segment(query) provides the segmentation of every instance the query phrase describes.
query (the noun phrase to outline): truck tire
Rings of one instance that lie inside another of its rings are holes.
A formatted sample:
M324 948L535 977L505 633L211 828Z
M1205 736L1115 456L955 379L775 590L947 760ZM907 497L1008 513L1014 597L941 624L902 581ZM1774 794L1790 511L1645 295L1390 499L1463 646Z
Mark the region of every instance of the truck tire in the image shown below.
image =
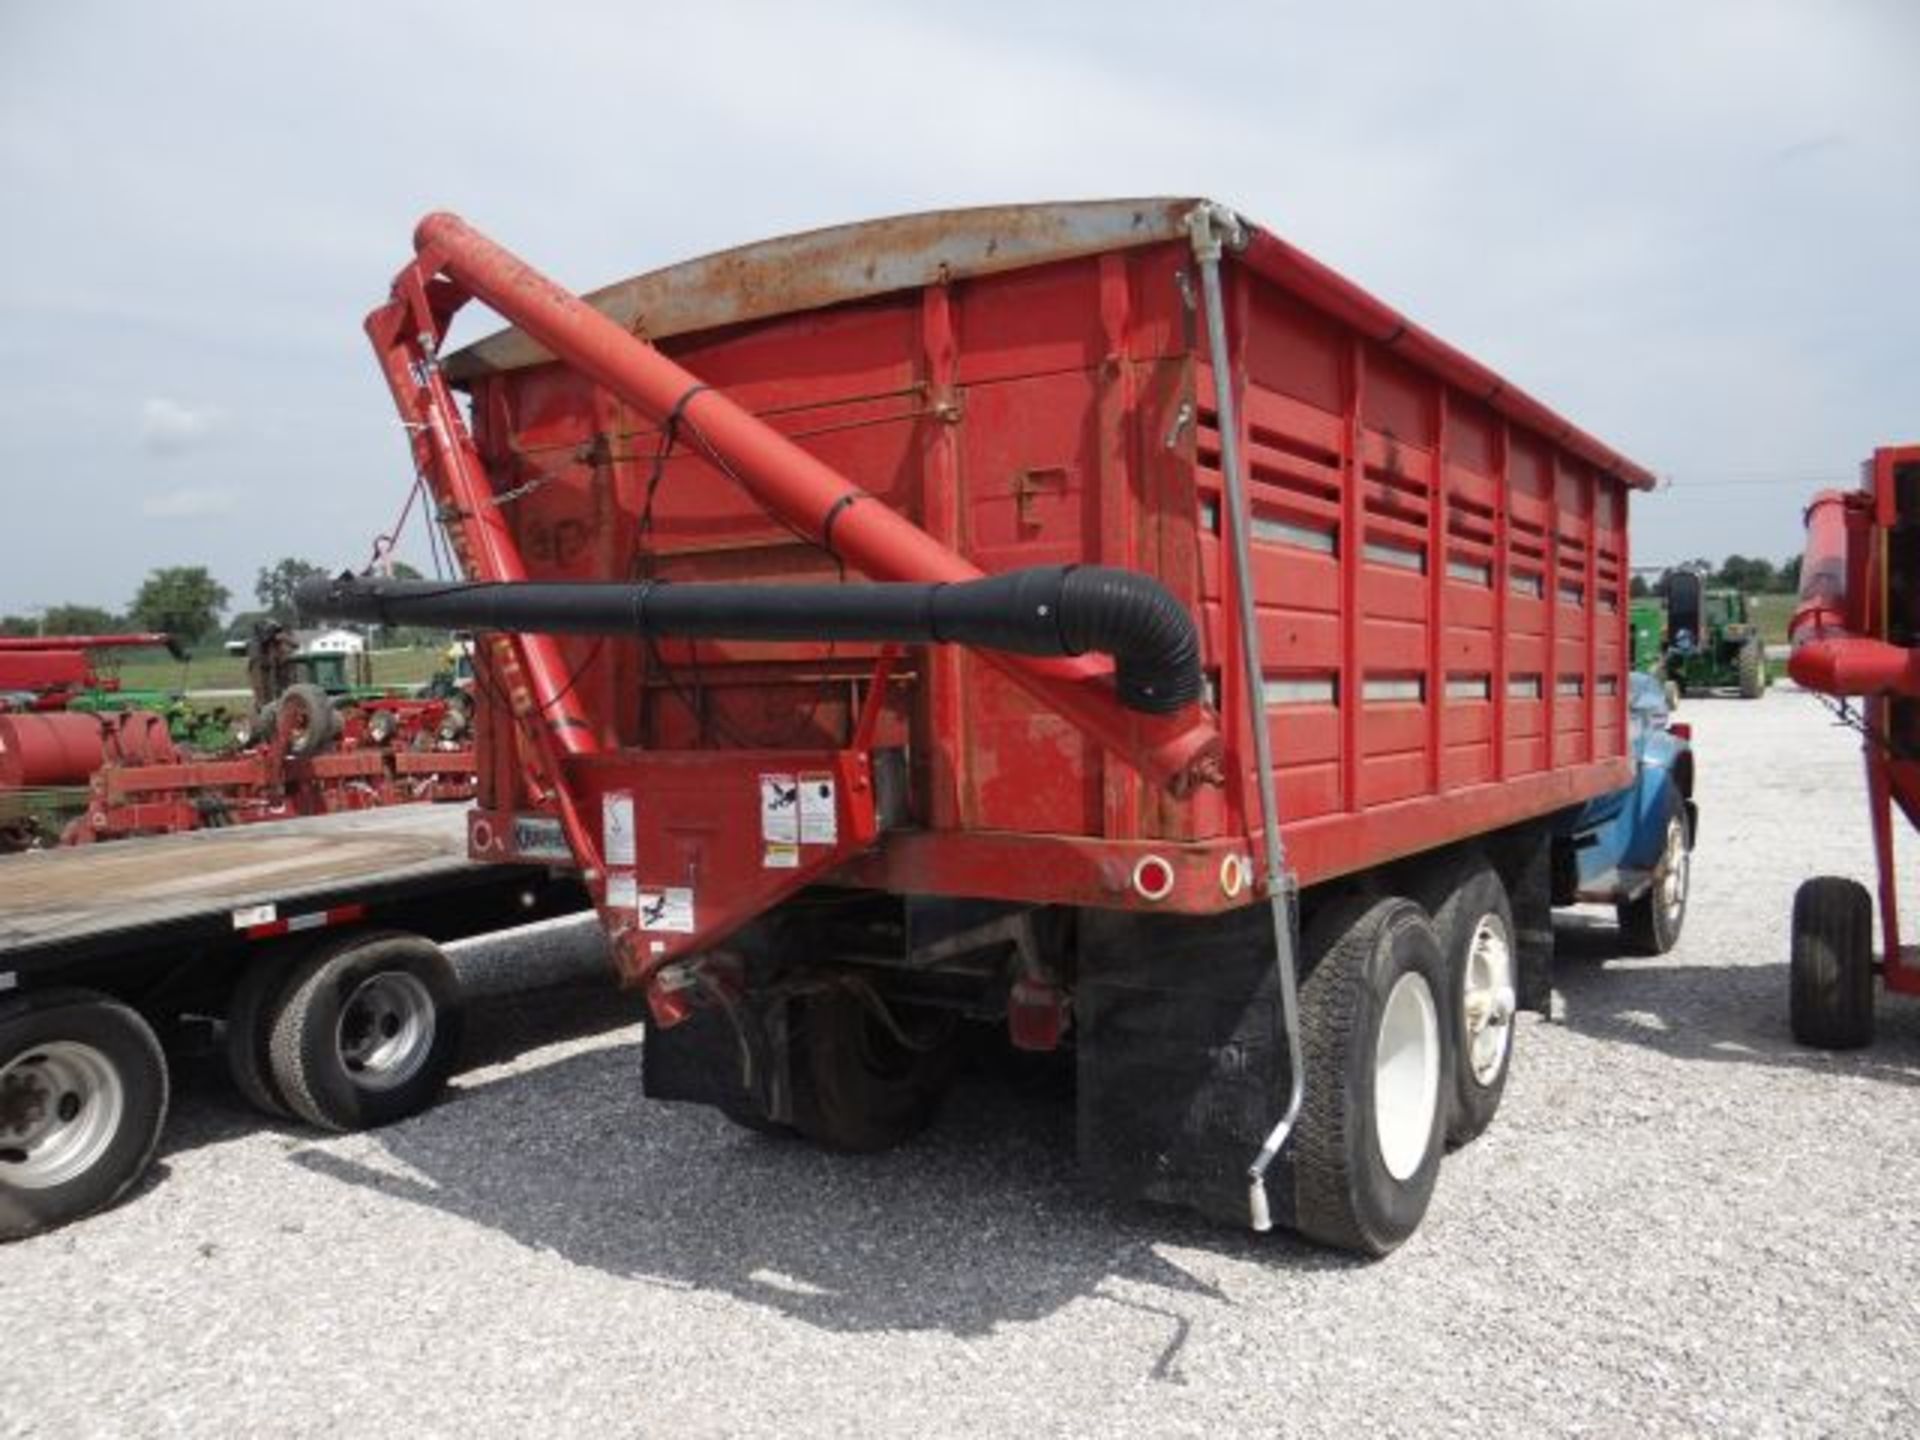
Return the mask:
M1760 639L1754 638L1744 643L1738 655L1737 666L1739 695L1744 699L1758 699L1763 695L1767 681L1764 652Z
M281 1094L272 1072L270 1050L279 1007L289 980L288 956L284 950L270 950L253 958L241 972L229 996L225 1019L224 1054L228 1074L240 1095L258 1112L275 1119L291 1118L293 1113Z
M156 1149L168 1106L168 1069L159 1043L148 1023L136 1011L92 991L50 989L0 1010L0 1240L23 1239L114 1204L146 1172Z
M1442 1156L1447 1115L1446 1078L1450 1069L1450 1031L1440 1018L1447 982L1441 946L1425 913L1410 899L1353 896L1334 901L1314 919L1305 949L1311 966L1299 998L1306 1094L1292 1140L1293 1228L1318 1243L1377 1256L1388 1254L1414 1232L1428 1208Z
M428 940L408 933L375 931L346 935L322 945L292 970L274 1027L269 1051L272 1073L280 1095L297 1116L322 1129L345 1131L376 1127L410 1116L429 1105L444 1087L457 1056L462 1016L456 976L442 952Z
M1459 1147L1485 1131L1499 1109L1511 1063L1517 983L1516 931L1509 897L1497 871L1484 858L1474 855L1436 869L1418 883L1418 897L1430 915L1446 964L1445 1004L1450 1024L1454 1060L1447 1126L1447 1144Z
M286 754L293 758L307 758L322 752L330 746L339 731L339 720L328 694L318 686L303 683L287 687L276 703L276 733L280 724L287 725Z
M1867 889L1856 881L1839 877L1817 877L1804 882L1796 891L1792 913L1790 973L1790 1027L1796 1042L1811 1047L1832 1050L1858 1049L1871 1043L1874 1033L1874 1006L1872 940L1873 900Z
M1690 887L1690 848L1686 819L1677 812L1669 818L1662 850L1647 889L1640 895L1615 907L1623 943L1628 952L1645 957L1666 954L1678 941L1683 928Z
M951 1077L956 1056L956 1022L941 1014L923 1015L896 1005L884 1016L874 998L842 985L798 998L790 1034L797 1050L794 1129L815 1143L847 1152L871 1152L895 1147L929 1124Z

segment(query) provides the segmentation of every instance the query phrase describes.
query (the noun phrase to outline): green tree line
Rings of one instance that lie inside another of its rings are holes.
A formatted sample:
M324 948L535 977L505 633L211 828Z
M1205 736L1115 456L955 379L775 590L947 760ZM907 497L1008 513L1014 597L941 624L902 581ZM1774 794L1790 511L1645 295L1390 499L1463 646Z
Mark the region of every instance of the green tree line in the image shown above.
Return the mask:
M128 630L165 632L192 646L220 638L245 639L258 622L269 621L290 626L297 622L293 591L302 580L327 573L326 568L297 557L284 557L271 566L259 567L253 589L256 607L240 611L222 626L222 618L233 598L229 589L213 578L206 566L171 566L152 569L123 610L117 611L94 605L69 603L50 606L36 615L0 614L0 636L54 636L114 633ZM385 638L392 644L433 643L439 633L408 630L391 630ZM401 561L392 567L395 578L421 578L419 571Z
M1630 583L1630 593L1635 597L1665 594L1667 577L1678 569L1701 574L1709 587L1737 590L1749 594L1778 593L1797 593L1802 559L1797 554L1778 565L1764 558L1733 554L1717 565L1703 556L1671 567L1650 578L1648 573L1635 574Z

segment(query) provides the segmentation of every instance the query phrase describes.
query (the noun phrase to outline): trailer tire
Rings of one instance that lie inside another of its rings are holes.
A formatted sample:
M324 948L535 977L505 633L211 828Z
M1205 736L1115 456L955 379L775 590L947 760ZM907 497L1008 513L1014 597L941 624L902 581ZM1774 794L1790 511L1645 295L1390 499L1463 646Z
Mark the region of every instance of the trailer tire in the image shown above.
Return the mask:
M794 1130L827 1148L858 1153L885 1150L903 1142L929 1125L951 1077L957 1047L954 1027L936 1028L923 1039L912 1034L912 1027L926 1022L890 1012L891 1025L875 1011L878 1000L846 986L835 986L797 999L792 1035L798 1043ZM916 1043L905 1044L891 1032L895 1026ZM936 1026L944 1026L948 1017L936 1016Z
M1677 944L1683 929L1690 890L1691 839L1685 814L1677 810L1668 819L1663 848L1648 886L1642 894L1615 906L1623 943L1630 953L1642 956L1664 955Z
M1767 680L1763 647L1759 639L1753 638L1744 643L1738 655L1737 668L1739 693L1742 699L1757 699L1763 696Z
M1444 998L1452 1035L1453 1071L1447 1123L1447 1144L1458 1147L1474 1139L1488 1127L1499 1109L1510 1068L1515 1032L1518 945L1511 903L1497 870L1483 858L1472 855L1436 869L1418 883L1418 895L1430 916L1445 959L1447 982Z
M1412 900L1352 895L1329 902L1309 928L1306 952L1312 967L1300 991L1300 1022L1306 1094L1290 1147L1294 1188L1293 1225L1301 1234L1322 1244L1380 1257L1413 1234L1429 1206L1444 1148L1451 1032L1440 1017L1448 980L1440 943L1425 913Z
M445 1085L457 1057L462 1018L457 979L443 952L426 939L402 931L350 933L322 946L293 969L275 1024L270 1049L272 1072L281 1095L297 1116L322 1129L345 1131L377 1127L417 1113L433 1101Z
M1792 913L1789 1010L1791 1032L1799 1044L1827 1050L1859 1049L1871 1043L1874 1035L1874 1003L1872 941L1873 900L1865 886L1848 878L1822 876L1805 881L1796 891Z
M320 753L329 747L339 732L339 718L330 698L324 689L311 684L302 683L289 686L276 701L275 730L271 733L278 735L280 726L289 724L293 727L286 737L286 753L290 758L303 759Z
M0 1241L24 1238L93 1213L118 1200L148 1171L168 1109L169 1086L166 1059L151 1026L133 1009L92 991L61 989L38 993L0 1012Z
M282 1095L272 1072L271 1045L280 1003L291 976L285 953L271 950L252 959L241 972L230 994L225 1017L224 1054L229 1077L244 1100L262 1114L275 1119L292 1118L293 1113Z

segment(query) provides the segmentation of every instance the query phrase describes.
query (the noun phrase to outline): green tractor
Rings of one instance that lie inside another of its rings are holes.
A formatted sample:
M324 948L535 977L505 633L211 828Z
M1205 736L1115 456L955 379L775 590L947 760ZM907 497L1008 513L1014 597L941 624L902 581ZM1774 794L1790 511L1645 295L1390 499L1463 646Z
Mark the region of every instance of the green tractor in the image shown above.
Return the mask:
M1659 677L1663 676L1666 645L1666 609L1663 601L1658 598L1638 598L1631 601L1629 609L1630 637L1630 661L1632 669Z
M1664 679L1681 695L1733 688L1744 699L1759 699L1769 683L1763 642L1744 593L1734 590L1705 588L1701 575L1677 570L1668 576L1661 668ZM1639 624L1635 619L1635 652L1639 651Z

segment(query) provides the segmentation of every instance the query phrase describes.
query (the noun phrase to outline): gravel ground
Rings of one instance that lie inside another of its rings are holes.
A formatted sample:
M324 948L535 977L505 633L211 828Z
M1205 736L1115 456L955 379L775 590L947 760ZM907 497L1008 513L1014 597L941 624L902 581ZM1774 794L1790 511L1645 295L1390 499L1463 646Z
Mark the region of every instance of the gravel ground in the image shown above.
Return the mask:
M1870 873L1856 745L1809 697L1778 690L1762 702L1693 701L1704 831L1685 940L1659 961L1611 959L1608 931L1575 923L1564 939L1559 1023L1524 1022L1505 1109L1491 1133L1448 1160L1425 1228L1395 1257L1373 1265L1086 1197L1073 1184L1068 1105L970 1081L932 1132L898 1153L850 1160L740 1133L712 1114L643 1100L634 1004L600 985L592 935L558 926L536 942L468 948L461 963L479 990L467 1070L449 1104L379 1134L331 1139L258 1122L208 1070L187 1067L155 1179L118 1211L0 1252L0 1432L72 1435L679 1433L1299 1433L1915 1433L1920 1385L1909 1362L1920 1271L1920 1004L1884 1004L1877 1048L1845 1059L1796 1051L1784 1029L1786 925L1794 884L1812 872Z

